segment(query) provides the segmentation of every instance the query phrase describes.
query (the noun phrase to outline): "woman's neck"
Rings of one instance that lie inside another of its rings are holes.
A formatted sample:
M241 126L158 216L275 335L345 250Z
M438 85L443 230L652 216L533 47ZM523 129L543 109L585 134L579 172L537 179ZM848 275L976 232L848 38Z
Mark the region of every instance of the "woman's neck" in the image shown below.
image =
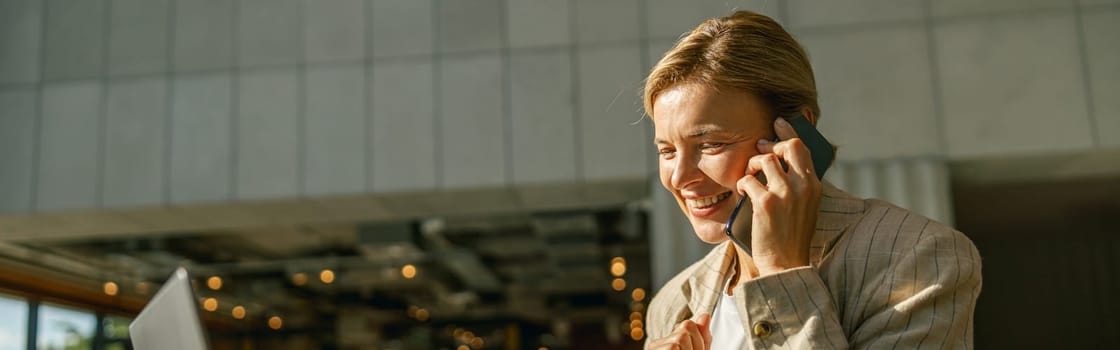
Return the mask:
M728 285L726 292L728 295L732 295L733 288L740 283L757 277L759 273L751 257L743 250L738 248L738 246L733 242L729 245L729 249L732 249L735 258L732 262L732 272L731 281Z

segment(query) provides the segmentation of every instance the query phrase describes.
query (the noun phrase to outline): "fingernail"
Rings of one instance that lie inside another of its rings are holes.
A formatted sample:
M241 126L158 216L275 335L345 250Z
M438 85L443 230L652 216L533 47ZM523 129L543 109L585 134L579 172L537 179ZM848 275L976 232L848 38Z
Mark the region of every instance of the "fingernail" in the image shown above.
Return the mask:
M791 126L788 121L784 118L778 117L776 123L781 125L784 127L791 127Z
M757 141L758 146L759 145L767 145L773 143L769 140L764 138L762 138Z

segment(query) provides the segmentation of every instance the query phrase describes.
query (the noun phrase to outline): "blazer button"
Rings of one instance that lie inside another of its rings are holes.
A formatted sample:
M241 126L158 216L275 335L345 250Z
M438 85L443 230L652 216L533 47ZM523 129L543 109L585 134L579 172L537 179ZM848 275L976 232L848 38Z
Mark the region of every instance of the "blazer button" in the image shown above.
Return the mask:
M758 321L753 326L753 331L754 335L761 338L765 338L769 336L772 332L773 327L771 323L767 321Z

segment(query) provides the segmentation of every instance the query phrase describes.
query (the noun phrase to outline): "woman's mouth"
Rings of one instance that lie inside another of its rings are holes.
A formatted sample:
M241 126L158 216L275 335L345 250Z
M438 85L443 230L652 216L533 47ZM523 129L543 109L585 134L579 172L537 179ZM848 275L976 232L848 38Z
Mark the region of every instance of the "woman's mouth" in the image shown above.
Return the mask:
M695 210L700 209L708 209L712 206L727 199L727 197L731 196L731 192L729 191L719 194L710 196L702 197L702 199L690 200L684 200L684 203L687 203L691 209Z

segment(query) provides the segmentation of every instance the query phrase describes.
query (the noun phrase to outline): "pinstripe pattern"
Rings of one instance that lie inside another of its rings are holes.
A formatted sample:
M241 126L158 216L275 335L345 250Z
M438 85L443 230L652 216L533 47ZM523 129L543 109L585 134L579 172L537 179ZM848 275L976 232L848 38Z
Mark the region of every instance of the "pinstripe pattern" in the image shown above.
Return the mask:
M981 288L980 256L969 239L951 228L880 200L858 199L825 182L816 231L811 243L811 265L744 282L732 288L747 337L745 348L801 349L806 348L970 348L972 344L973 311ZM647 314L647 342L668 335L677 323L697 315L713 312L721 292L718 287L726 282L737 257L725 242L714 247L708 255L680 273L662 287L652 301ZM753 324L763 321L771 323L774 331L765 339L752 334Z

